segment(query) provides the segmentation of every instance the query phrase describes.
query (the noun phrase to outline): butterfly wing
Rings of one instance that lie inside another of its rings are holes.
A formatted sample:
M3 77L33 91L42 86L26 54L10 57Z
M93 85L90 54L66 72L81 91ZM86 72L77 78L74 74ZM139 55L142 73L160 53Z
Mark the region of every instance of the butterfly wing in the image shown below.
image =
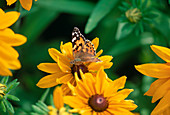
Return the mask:
M85 55L80 55L80 57L81 61L86 62L96 62L101 61L99 59L95 57L96 55L96 51L94 47L94 46L91 41L86 39L84 47L82 47L82 51L84 54Z
M86 40L84 36L82 35L77 27L74 27L72 34L72 40L73 52L73 56L76 57L79 55L76 56L76 54L79 54L79 51L80 53L85 44L85 40Z
M96 51L93 44L92 43L92 42L86 39L85 38L80 32L78 28L76 27L75 26L72 33L72 37L73 53L74 59L82 62L95 62L100 61L99 59L95 57L96 55Z

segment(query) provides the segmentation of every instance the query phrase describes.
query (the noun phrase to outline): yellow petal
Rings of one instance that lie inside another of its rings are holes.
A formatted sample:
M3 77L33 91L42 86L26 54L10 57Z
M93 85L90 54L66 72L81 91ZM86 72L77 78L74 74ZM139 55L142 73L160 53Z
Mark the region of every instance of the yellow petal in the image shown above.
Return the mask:
M12 46L18 46L24 44L27 40L28 39L24 36L19 34L15 34L10 28L7 28L0 31L0 39L1 37L0 41L2 41Z
M76 91L74 86L69 82L67 84L72 93L72 95L76 95Z
M12 76L12 72L7 68L7 63L6 63L0 59L1 64L0 69L0 75L3 76Z
M107 86L107 90L104 92L104 96L107 97L111 96L112 95L116 92L117 92L119 88L120 89L124 88L126 81L127 77L125 76L123 76L111 82L110 83L108 88Z
M96 80L92 74L90 73L86 73L85 76L86 79L84 79L84 83L87 84L88 87L90 91L88 91L92 93L90 94L93 95L96 93L95 90L94 83L95 85L95 80Z
M170 100L169 95L170 97L170 91L168 91L166 95L162 98L158 104L154 109L151 114L152 115L169 115L170 111Z
M170 62L170 49L165 47L154 45L152 45L151 48L157 55L165 61L168 62Z
M103 94L104 88L102 88L106 86L103 85L103 82L106 82L106 79L107 75L104 71L102 66L98 72L97 71L96 80L96 85L95 83L96 89L96 93L99 94Z
M62 84L61 87L63 91L63 95L72 95L72 93L70 89L67 84Z
M160 78L168 78L170 74L170 70L169 72L170 68L170 66L167 64L143 64L141 65L135 66L136 69L143 74L151 77Z
M56 87L54 90L53 94L53 98L54 104L55 106L58 110L64 106L63 97L63 93L61 87Z
M25 9L29 11L31 9L32 5L32 0L20 0L21 6Z
M74 96L65 96L64 99L64 103L69 105L70 106L74 108L79 108L86 107L86 105L82 103L82 101Z
M57 62L58 61L58 57L63 60L61 60L62 62L63 63L66 65L70 65L70 60L65 56L57 50L53 48L51 48L47 51L49 51L49 53L53 60Z
M20 69L21 67L20 61L17 59L13 60L12 62L12 60L8 62L8 68L14 70Z
M63 46L62 41L60 47L62 53L70 59L73 60L74 59L73 56L72 43L71 42L65 43Z
M18 0L5 0L7 1L7 5L10 5L16 2Z
M96 37L96 38L92 40L93 45L94 43L94 48L97 50L99 43L99 38Z
M98 71L102 65L104 68L104 69L108 69L114 64L111 62L93 62L88 65L88 70L93 71Z
M46 77L41 78L37 84L36 85L41 88L48 88L58 85L58 82L57 84L56 79L61 77L66 74L62 73L64 72L59 72L54 74L53 74L45 76Z
M0 20L0 29L4 29L10 26L15 23L18 19L20 15L20 13L15 11L11 11L6 13L1 10L3 9L0 9L1 11L0 10L0 15L1 19Z
M102 48L99 52L98 51L95 57L99 57L103 52Z
M87 85L89 84L85 85L84 84L82 81L82 80L79 79L77 73L75 73L75 79L77 84L76 91L78 94L79 95L84 98L90 97L91 95L89 88L87 88L88 86Z
M61 70L58 65L57 63L42 63L37 66L39 70L49 73L54 73L61 72Z
M151 84L150 88L144 95L150 96L154 96L153 95L157 89L169 79L169 78L160 79L162 78L159 79L155 81Z
M135 115L133 113L126 109L122 108L116 108L115 110L114 105L113 107L109 107L107 110L114 115Z
M67 64L63 63L62 58L58 57L58 62L57 60L59 68L64 72L69 73L71 73L71 70L70 65L65 65Z
M103 61L104 62L109 62L114 58L112 56L107 55L99 57L99 59Z
M87 109L89 110L80 111L82 112L79 114L84 115L92 115L91 109Z
M164 96L166 94L170 87L169 85L170 83L170 79L167 81L158 88L155 92L152 99L152 103L153 103Z
M59 81L61 83L65 83L65 84L71 80L73 79L73 75L70 73L71 74L66 74L63 76L57 79L57 81Z
M1 41L0 50L0 57L5 60L9 61L15 59L17 59L19 56L18 52L13 48L7 44Z
M113 96L109 99L110 103L113 104L114 104L114 103L119 101L119 102L123 100L128 97L129 94L133 91L135 90L132 89L122 89L122 90L118 92Z
M110 104L111 109L112 108L124 108L128 110L133 110L137 108L137 104L136 106L132 100L124 100L118 103L112 104Z

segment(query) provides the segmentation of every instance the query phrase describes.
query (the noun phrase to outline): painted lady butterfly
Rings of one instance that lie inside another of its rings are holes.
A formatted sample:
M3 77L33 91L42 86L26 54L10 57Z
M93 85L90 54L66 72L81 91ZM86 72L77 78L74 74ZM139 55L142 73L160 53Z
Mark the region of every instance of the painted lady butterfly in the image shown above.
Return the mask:
M97 62L102 61L94 56L96 56L96 48L95 50L94 46L91 41L87 39L82 35L77 27L74 27L72 34L72 38L73 54L74 59L75 60L71 61L71 64L79 65L83 63L84 62Z

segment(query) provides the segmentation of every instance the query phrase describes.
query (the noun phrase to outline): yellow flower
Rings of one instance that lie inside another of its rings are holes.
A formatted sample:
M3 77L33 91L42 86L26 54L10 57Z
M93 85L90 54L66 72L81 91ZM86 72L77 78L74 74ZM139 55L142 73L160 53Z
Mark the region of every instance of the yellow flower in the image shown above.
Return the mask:
M31 9L33 0L20 0L21 6L25 9L29 11ZM10 5L16 2L18 0L5 0L7 1L7 5ZM36 1L38 0L34 0Z
M55 107L55 108L51 106L48 106L49 111L49 115L72 115L70 113L66 112L66 108L64 106L63 97L63 93L61 87L56 87L53 93L53 99Z
M49 49L49 53L50 55L56 63L42 63L38 65L38 69L39 69L45 72L50 73L50 75L48 75L42 78L37 84L38 87L43 88L47 88L55 86L59 84L64 84L60 87L62 87L64 94L66 94L70 93L70 89L68 87L66 83L69 82L72 84L76 85L75 80L74 73L77 72L78 72L78 76L80 77L79 69L81 69L84 73L91 72L94 76L101 66L104 66L105 69L107 69L111 67L113 63L109 61L113 60L112 59L112 56L102 56L98 58L103 61L101 62L93 62L89 64L87 64L75 65L70 63L73 58L72 44L73 43L69 42L63 45L62 41L60 47L62 53L61 53L57 50L53 48ZM100 39L96 38L91 42L94 44L96 50L99 44L99 40ZM98 52L96 56L99 56L102 52L102 50Z
M81 74L82 80L80 80L77 74L78 73L75 73L75 77L77 85L78 86L74 87L69 83L68 84L74 95L72 96L65 96L64 99L64 103L67 104L73 108L75 108L70 112L78 112L83 115L132 115L134 114L129 111L136 109L137 105L134 104L132 100L125 100L125 98L134 90L132 89L123 89L126 81L126 76L123 76L113 81L106 76L108 75L104 72L103 68L99 68L101 69L97 72L96 77L93 77L93 75L89 73L83 74L81 70ZM121 89L123 90L118 90Z
M5 95L6 88L6 85L0 83L0 99L4 97L3 96Z
M17 51L12 47L14 46L18 46L24 44L26 41L26 37L22 35L18 34L16 34L9 28L8 27L12 25L12 24L16 22L20 15L20 13L13 11L5 13L1 8L0 11L0 44L1 42L0 49L0 65L1 63L0 70L0 75L3 76L12 76L12 72L9 69L15 70L21 68L21 65L18 59L19 55Z
M157 106L154 109L151 114L152 115L169 115L170 111L170 97L169 99L170 93L170 49L168 49L168 48L155 45L152 45L151 48L159 57L163 59L166 63L152 64L144 64L136 66L135 67L138 71L145 75L156 78L159 78L151 84L150 89L144 95L153 96L152 101L152 103L156 102L157 100L161 99Z

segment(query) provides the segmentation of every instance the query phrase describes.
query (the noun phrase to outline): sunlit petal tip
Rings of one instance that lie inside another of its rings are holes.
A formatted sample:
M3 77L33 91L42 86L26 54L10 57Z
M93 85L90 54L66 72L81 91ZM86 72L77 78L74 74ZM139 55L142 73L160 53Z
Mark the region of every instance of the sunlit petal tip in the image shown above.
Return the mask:
M154 45L152 45L150 46L152 50L158 49L162 47L163 46ZM167 49L168 49L168 48L167 47Z
M76 71L74 74L76 82L79 82L80 80Z
M60 48L61 52L63 49L63 41L61 41Z
M42 65L42 64L41 62L38 66L37 64L37 67L40 71L40 69Z
M127 78L125 75L120 77L123 78L126 80Z
M135 90L133 89L129 89L130 92L133 92Z
M170 62L170 49L166 47L154 45L152 45L151 48L160 58L167 62Z
M135 69L139 71L139 70L141 67L141 65L134 65Z
M93 39L92 42L94 45L95 49L97 49L99 45L99 37L98 39L97 37Z
M99 52L98 51L95 57L99 57L103 52L102 48Z
M125 75L121 77L118 79L122 79L120 80L125 83L127 78Z
M86 78L85 77L81 69L79 69L80 73L82 79Z
M77 109L70 109L69 112L74 113L76 113L80 111Z
M16 2L18 0L5 0L7 1L7 5L9 5L9 6Z
M69 82L67 82L67 84L69 88L70 90L71 88L71 91L72 95L76 95L75 91L75 87Z

